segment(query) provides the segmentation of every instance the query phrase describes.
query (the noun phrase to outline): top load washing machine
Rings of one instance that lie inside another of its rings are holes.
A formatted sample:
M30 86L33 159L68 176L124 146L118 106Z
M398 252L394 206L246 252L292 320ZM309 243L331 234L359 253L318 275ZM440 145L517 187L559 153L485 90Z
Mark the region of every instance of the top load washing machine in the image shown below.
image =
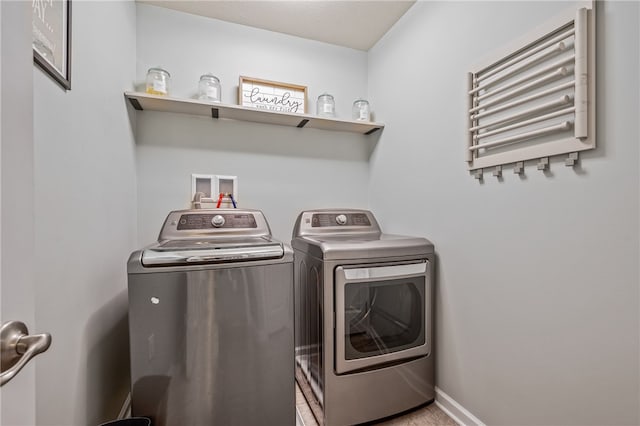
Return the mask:
M383 234L372 212L364 210L307 210L298 216L293 233L296 335L295 340L296 378L318 422L329 426L352 425L387 417L433 401L435 397L432 332L433 308L434 246L425 238Z
M152 418L153 426L254 425L295 425L293 290L293 251L286 245L273 239L264 215L258 210L217 209L173 211L168 215L156 244L132 253L128 263L128 274L132 415Z

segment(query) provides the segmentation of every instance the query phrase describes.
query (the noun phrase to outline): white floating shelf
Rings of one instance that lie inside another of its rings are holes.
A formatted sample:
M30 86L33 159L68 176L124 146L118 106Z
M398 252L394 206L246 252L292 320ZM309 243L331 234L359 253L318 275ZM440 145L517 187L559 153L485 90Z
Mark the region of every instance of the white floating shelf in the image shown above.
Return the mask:
M148 110L164 112L169 112L211 117L217 119L228 119L279 125L291 127L308 128L357 133L368 135L383 129L385 124L373 122L366 122L326 118L305 114L297 114L277 112L191 99L184 99L153 95L137 92L125 92L125 96L136 110Z

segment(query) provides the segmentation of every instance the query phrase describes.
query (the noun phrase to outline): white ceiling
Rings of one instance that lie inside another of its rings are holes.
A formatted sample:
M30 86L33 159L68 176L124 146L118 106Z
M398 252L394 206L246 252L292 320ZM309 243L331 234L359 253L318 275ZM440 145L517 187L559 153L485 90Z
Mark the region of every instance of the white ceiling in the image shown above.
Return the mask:
M138 0L138 1L198 15L315 40L366 51L370 49L416 1L413 0L240 0Z

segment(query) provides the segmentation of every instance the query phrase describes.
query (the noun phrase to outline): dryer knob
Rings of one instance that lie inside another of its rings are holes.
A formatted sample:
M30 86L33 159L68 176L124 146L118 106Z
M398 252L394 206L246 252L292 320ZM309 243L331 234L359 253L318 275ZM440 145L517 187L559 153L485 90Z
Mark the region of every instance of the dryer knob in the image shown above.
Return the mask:
M211 222L213 226L217 228L222 226L225 224L225 220L223 216L219 215L215 215L212 219Z
M343 214L337 215L335 219L338 225L345 225L347 222L347 216Z

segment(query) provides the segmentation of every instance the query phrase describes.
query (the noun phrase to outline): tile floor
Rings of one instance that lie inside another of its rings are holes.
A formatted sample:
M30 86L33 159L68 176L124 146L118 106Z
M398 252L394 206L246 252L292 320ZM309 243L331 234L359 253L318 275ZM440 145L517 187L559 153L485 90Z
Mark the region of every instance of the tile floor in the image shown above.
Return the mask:
M399 416L375 423L375 425L390 426L457 426L457 424L440 409L434 402L426 406L420 407L414 410ZM296 398L297 426L318 426L318 425L300 389L296 382Z

